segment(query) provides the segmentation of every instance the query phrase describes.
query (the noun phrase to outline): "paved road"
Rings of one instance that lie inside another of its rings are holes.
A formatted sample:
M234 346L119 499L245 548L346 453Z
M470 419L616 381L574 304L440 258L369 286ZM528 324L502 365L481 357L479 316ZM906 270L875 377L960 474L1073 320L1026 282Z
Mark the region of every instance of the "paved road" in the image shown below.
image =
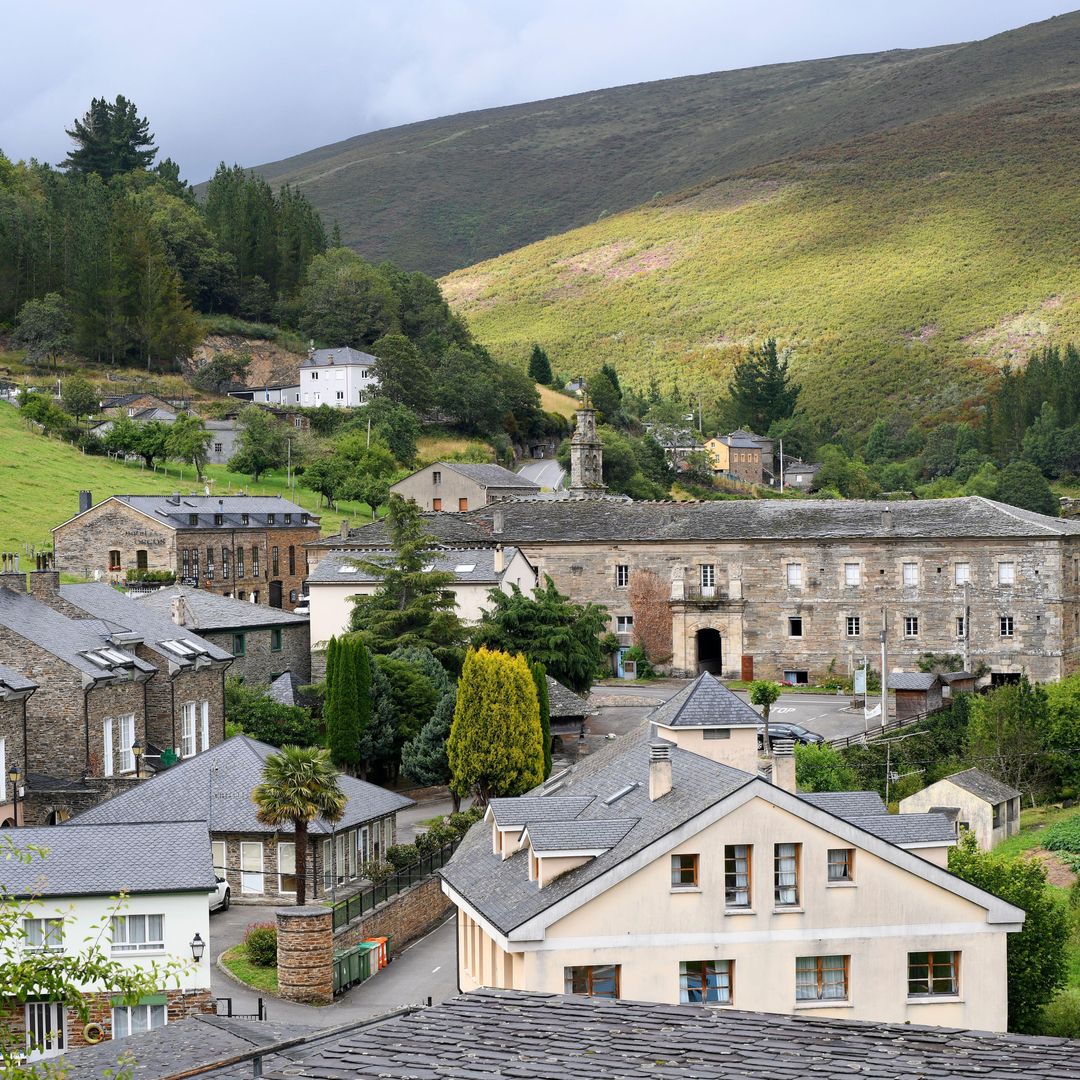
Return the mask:
M557 488L562 482L565 472L555 459L551 459L530 462L518 468L518 474L542 487L553 489Z

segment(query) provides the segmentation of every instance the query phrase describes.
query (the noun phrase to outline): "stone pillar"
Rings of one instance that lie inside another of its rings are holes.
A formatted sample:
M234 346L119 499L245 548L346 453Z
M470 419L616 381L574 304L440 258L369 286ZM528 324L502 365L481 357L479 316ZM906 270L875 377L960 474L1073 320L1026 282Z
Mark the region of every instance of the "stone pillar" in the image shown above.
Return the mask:
M285 999L308 1004L330 1004L333 1000L333 934L332 913L329 908L313 905L276 910L279 995Z

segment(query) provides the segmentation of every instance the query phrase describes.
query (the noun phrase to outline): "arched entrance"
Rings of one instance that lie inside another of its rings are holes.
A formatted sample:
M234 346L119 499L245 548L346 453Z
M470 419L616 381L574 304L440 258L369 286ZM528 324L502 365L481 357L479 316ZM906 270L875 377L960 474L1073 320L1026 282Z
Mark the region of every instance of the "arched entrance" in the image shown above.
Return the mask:
M722 638L720 632L714 628L702 628L696 632L697 673L707 672L719 675L723 671Z

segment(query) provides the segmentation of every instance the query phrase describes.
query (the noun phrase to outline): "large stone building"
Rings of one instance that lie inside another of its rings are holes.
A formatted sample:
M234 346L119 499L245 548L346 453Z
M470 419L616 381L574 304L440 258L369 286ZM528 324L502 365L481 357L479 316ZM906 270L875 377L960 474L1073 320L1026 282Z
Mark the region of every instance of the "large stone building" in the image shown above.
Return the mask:
M292 610L297 604L307 570L304 545L319 539L319 517L280 496L115 495L94 505L89 492L82 492L79 513L52 530L57 569L116 582L123 581L128 570L172 571L180 582L238 599Z
M390 492L416 503L422 510L434 512L463 512L485 506L490 502L510 497L537 494L540 490L539 485L497 464L481 463L436 462L421 469L391 486Z

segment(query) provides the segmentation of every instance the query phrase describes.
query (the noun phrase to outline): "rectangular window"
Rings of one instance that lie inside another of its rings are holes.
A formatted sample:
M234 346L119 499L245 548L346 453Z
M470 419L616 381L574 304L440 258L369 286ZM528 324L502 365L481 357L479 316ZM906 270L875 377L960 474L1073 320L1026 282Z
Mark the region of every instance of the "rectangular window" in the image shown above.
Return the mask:
M250 522L250 515L247 513L241 513L241 523L244 525L248 525Z
M702 732L704 740L725 740L730 739L730 728L705 728Z
M958 980L960 953L952 951L944 952L914 952L908 954L908 995L913 997L938 995L955 996L960 992Z
M748 845L725 845L725 907L730 908L749 908L751 904L751 861L752 847Z
M912 587L918 585L918 564L913 562L906 562L902 564L902 582L905 587Z
M774 904L778 907L799 905L799 866L801 845L796 843L774 844Z
M966 562L955 563L954 572L954 581L956 585L963 585L970 582L970 564Z
M794 638L801 638L803 635L803 621L802 617L796 616L788 618L788 636Z
M999 585L1007 585L1012 586L1015 582L1015 564L1012 562L1002 562L998 564L998 581Z
M915 616L906 616L904 619L904 637L917 637L919 633L919 619Z
M117 1039L163 1027L167 1025L167 1004L162 1003L128 1006L117 1006L112 1009L112 1038Z
M289 573L291 576L296 574L296 569L295 546L290 545L288 549L288 557Z
M432 477L433 485L439 485L441 482L441 471L436 470L432 472Z
M134 771L135 767L135 759L132 750L135 740L135 716L130 714L118 718L118 734L119 738L118 755L118 772L123 773Z
M240 849L241 873L241 889L244 894L262 894L264 890L263 869L263 846L261 842L241 842Z
M197 583L199 576L199 549L195 547L191 550L192 556L192 577Z
M856 586L860 585L861 579L861 568L859 563L844 563L845 586Z
M285 524L292 524L292 513L285 513L283 519Z
M283 631L281 627L271 629L271 651L276 652L282 651L283 643Z
M1012 637L1014 632L1014 621L1012 616L1000 616L999 621L1000 637Z
M279 550L277 546L271 548L271 576L276 578L279 574Z
M856 637L861 636L861 618L858 616L850 616L846 618L847 632L847 637Z
M160 914L132 914L112 916L112 953L128 952L164 951L164 937L163 930L164 916Z
M214 552L213 548L208 546L206 550L206 579L213 582L214 576Z
M181 758L193 757L197 751L196 734L196 715L197 707L194 701L182 703L181 710Z
M833 1000L847 1000L848 994L849 956L833 955L831 956L796 957L796 1001Z
M252 576L258 578L260 573L259 566L259 550L258 546L252 546L251 553Z
M276 513L269 513L267 516L267 525L276 525Z
M191 513L188 515L189 525L194 526L198 525L198 513Z
M208 700L203 700L200 704L200 713L201 749L204 751L208 749L210 744L209 723L209 704Z
M119 571L121 568L121 554L119 550L114 549L109 551L109 571Z
M224 515L219 513L214 515L214 524L219 526L224 524ZM216 452L221 453L221 444L215 444Z
M698 884L698 874L699 856L695 854L678 854L671 856L671 885L672 889L685 888L696 888Z
M336 400L343 400L345 395L344 396L344 391L338 390L336 393Z
M615 567L615 586L618 588L623 588L628 586L629 576L629 566L626 564L617 564Z
M278 855L278 893L296 893L297 881L295 859L295 844L291 842L280 842L277 847Z
M300 516L302 526L308 524L309 516L307 513L303 513Z
M618 615L616 618L616 633L620 635L628 635L632 633L634 621L632 615Z
M211 842L213 867L217 876L225 877L226 872L226 854L227 856L226 842L216 840Z
M441 512L442 508L442 502L441 498L433 498L432 503L432 510L436 512Z
M958 616L955 621L956 625L956 636L958 639L962 639L966 637L966 632L967 628L965 616Z
M468 502L467 498L459 498L459 512L464 512L468 510Z
M23 918L24 950L39 952L63 950L64 926L62 918Z
M702 589L714 589L716 585L716 580L715 565L711 564L702 564L700 567L700 582Z
M239 657L246 655L246 636L242 633L237 633L232 635L232 654Z
M680 1003L732 1004L733 961L728 960L680 961Z
M322 842L322 879L325 892L330 892L333 886L333 868L332 864L333 850L332 840L327 839Z
M350 879L355 879L358 875L359 871L358 848L358 833L356 829L349 831L349 875Z
M802 567L801 563L788 563L786 568L787 580L788 587L797 587L802 585Z
M599 965L595 966L564 967L564 993L573 995L615 999L619 997L619 987L620 965Z
M189 549L183 548L181 552L182 566L182 579L189 579L190 562L189 553Z
M237 579L242 579L244 576L244 551L243 547L238 547L236 550L236 575Z
M853 882L854 849L845 848L843 849L829 849L827 856L828 879L829 883L838 882Z
M221 552L221 558L222 580L228 580L230 576L230 549L226 547L222 547Z
M114 771L113 744L113 722L112 718L108 717L103 720L103 755L102 764L103 776L108 777L112 776Z

